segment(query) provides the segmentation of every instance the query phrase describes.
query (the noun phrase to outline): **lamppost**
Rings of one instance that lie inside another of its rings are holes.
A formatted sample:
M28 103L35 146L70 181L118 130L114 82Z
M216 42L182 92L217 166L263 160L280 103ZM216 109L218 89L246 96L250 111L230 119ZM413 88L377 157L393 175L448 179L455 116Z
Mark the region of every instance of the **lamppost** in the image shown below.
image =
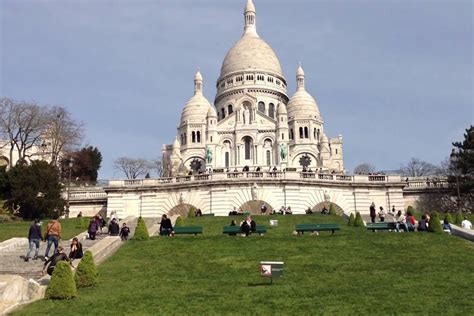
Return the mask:
M459 150L457 150L453 148L450 156L450 160L453 167L454 165L454 170L456 179L457 199L457 204L458 212L462 211L461 210L461 206L460 204L461 202L460 193L459 178L459 174L457 166L457 162L459 161Z
M70 197L70 189L72 170L74 162L73 158L71 157L69 160L68 164L69 170L67 186L67 195L66 208L65 217L68 218L69 218L69 212L70 203L69 205Z

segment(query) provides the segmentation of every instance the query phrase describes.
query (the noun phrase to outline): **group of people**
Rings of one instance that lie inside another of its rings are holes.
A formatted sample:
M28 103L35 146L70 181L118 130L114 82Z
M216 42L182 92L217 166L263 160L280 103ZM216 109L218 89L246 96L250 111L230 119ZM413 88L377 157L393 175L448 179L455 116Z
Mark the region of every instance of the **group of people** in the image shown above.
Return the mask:
M243 218L239 224L240 228L240 232L241 232L243 237L249 236L251 233L256 231L256 223L252 218L250 215L244 218ZM230 226L237 226L236 220L232 220L230 224ZM237 235L233 233L232 233L229 235Z
M70 245L70 252L66 256L65 249L60 244L62 227L56 214L48 224L43 238L42 229L42 222L37 218L29 228L28 237L29 246L26 255L24 259L26 262L39 259L40 242L43 241L47 242L44 258L45 265L43 271L51 275L54 268L59 261L66 260L71 262L76 259L83 258L83 249L82 244L77 237L73 238ZM130 230L125 222L120 230L118 223L118 219L115 212L112 212L109 227L108 234L112 236L120 236L123 241L129 239ZM101 228L105 225L105 221L100 214L91 219L88 228L89 239L95 240L97 232L101 233ZM49 255L51 248L54 244L54 250L51 258ZM81 212L78 217L83 217ZM35 255L32 257L33 249Z
M395 224L396 231L401 233L401 229L407 232L410 231L428 231L430 216L428 212L421 216L421 220L417 222L413 213L409 210L404 213L400 210L397 213L395 210L395 206L393 206L391 211L388 212L388 215L391 215ZM376 217L379 217L380 222L384 222L386 213L381 205L377 214L376 210L375 205L376 204L372 203L369 210L372 223L375 223ZM448 219L444 218L442 226L443 231L450 233L452 229ZM465 215L465 217L460 226L465 229L472 229L472 224Z

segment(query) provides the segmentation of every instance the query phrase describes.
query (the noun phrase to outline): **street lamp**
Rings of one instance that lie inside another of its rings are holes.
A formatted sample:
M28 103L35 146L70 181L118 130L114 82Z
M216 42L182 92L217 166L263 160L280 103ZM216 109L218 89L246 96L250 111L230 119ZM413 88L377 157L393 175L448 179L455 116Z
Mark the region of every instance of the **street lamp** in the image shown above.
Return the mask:
M458 212L462 211L461 210L461 207L460 202L461 204L460 192L459 179L459 175L457 165L458 160L459 162L459 150L457 150L454 148L453 148L451 153L450 158L451 163L455 170L454 169L456 179L457 197L457 204Z
M69 210L70 204L69 206L70 194L70 188L71 180L72 170L74 163L74 161L72 157L71 157L68 162L69 172L67 186L67 197L66 208L65 217L68 218L69 218Z

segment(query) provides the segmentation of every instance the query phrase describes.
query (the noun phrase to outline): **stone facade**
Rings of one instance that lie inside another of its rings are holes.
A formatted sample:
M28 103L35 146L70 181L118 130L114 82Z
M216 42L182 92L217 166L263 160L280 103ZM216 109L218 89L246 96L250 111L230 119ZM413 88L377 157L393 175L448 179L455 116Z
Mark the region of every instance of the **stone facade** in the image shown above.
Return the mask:
M277 166L278 171L287 168L316 170L320 172L344 173L342 142L342 136L329 139L324 131L324 122L315 99L307 92L305 84L305 74L300 64L296 73L297 91L289 98L287 92L287 83L276 55L270 46L258 35L256 27L256 11L253 2L248 0L244 12L244 32L242 36L226 55L222 64L221 72L216 84L217 92L212 106L203 94L203 78L199 70L194 77L194 94L183 108L176 138L172 145L164 145L162 149L163 175L168 177L187 174L191 171L195 172L218 169L240 170L247 165L252 171L259 167L264 171Z

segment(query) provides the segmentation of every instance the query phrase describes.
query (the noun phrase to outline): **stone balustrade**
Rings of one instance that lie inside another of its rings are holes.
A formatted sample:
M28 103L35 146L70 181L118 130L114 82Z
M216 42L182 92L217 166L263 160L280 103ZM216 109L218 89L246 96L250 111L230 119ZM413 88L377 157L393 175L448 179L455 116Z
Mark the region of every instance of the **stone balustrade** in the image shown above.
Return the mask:
M162 178L150 179L116 180L110 180L108 187L115 187L142 186L157 186L169 184L203 181L217 181L231 179L274 179L297 180L323 182L366 183L398 183L402 182L401 176L395 175L350 175L328 174L323 174L311 172L293 172L271 171L254 171L244 172L241 171L237 172L215 173Z

